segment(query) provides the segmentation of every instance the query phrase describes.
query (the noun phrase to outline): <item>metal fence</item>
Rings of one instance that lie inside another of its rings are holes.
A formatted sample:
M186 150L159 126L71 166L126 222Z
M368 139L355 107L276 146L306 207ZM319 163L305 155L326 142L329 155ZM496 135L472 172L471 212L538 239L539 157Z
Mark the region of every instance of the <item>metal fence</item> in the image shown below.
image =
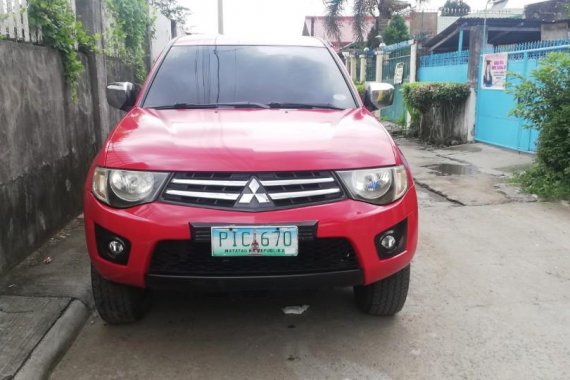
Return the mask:
M0 38L4 37L13 40L37 42L41 39L37 32L30 30L27 9L28 7L27 0L0 0Z
M459 51L446 53L434 54L427 55L420 57L420 67L426 67L447 66L452 65L467 64L469 59L469 51L467 50L465 51Z
M423 82L448 82L463 83L467 81L467 76L469 56L470 52L468 51L457 51L448 53L434 54L421 56L419 61L418 76L418 81Z
M405 118L406 108L404 104L401 88L403 83L408 83L410 78L410 67L411 49L410 45L407 41L399 45L397 49L390 49L389 57L383 61L382 76L382 82L393 83L395 88L395 93L393 105L382 110L381 113L383 119L395 122L400 122ZM403 65L403 70L402 83L394 83L394 81L396 70L399 64Z
M28 14L28 0L0 0L0 39L5 39L28 42L41 43L42 39L42 35L41 30L37 30L30 26ZM70 8L75 15L75 0L69 0Z
M509 60L514 61L521 61L529 59L538 59L543 57L559 47L568 46L570 45L570 39L566 40L539 41L526 43L507 45L503 45L495 46L493 50L486 53L500 53L509 52Z
M530 42L515 44L503 45L499 45L495 46L493 50L495 53L506 52L511 52L529 50L560 46L569 45L570 43L570 39L563 39L565 40L560 40L538 41Z

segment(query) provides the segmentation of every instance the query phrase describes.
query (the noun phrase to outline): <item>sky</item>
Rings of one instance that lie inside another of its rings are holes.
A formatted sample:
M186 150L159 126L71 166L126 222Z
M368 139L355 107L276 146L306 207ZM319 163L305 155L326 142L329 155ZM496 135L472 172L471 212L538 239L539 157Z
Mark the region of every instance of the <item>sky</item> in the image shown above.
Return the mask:
M325 11L323 0L224 0L224 35L257 35L261 33L267 37L289 37L301 35L305 16L316 15L323 15ZM217 34L217 0L177 0L180 4L189 8L192 13L189 17L188 24L192 33ZM522 8L526 4L538 1L536 0L509 0L510 7ZM445 0L429 0L423 9L436 9L444 4ZM486 0L464 0L474 9L484 9ZM346 14L350 15L351 6L347 6Z

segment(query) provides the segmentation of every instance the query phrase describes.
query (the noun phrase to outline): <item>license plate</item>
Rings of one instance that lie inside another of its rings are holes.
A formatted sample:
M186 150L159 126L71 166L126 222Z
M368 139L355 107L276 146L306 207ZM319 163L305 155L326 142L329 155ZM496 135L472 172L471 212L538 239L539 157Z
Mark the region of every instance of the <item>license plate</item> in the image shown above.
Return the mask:
M298 226L225 226L223 227L211 227L211 236L212 256L222 256L220 257L235 256L297 256L298 252Z

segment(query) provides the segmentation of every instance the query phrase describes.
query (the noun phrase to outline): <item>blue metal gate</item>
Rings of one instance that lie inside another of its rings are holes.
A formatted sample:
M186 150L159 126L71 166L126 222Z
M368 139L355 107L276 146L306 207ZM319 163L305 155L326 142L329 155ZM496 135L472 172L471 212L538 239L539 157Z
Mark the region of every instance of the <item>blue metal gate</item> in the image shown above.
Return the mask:
M509 114L516 104L513 95L504 90L492 90L484 88L482 79L484 67L483 56L481 56L479 67L476 119L475 138L478 141L526 152L535 152L538 133L536 129L525 128L525 121ZM504 47L497 47L489 53L508 53L507 79L509 83L509 74L517 73L528 79L532 70L537 67L542 57L553 51L570 51L570 41L557 41L558 46L539 47L546 45L555 45L555 42L544 42Z

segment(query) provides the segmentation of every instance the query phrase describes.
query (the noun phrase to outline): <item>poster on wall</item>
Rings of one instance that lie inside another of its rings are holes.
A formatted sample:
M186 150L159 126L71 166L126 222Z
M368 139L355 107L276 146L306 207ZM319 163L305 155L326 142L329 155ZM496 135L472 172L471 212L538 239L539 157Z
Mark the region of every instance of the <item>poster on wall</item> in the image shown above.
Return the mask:
M398 63L395 68L394 81L394 85L399 84L400 84L403 82L404 64L405 63Z
M506 85L506 81L508 58L508 53L499 53L495 54L489 54L483 55L482 84L481 82L482 89L499 90L504 90Z

